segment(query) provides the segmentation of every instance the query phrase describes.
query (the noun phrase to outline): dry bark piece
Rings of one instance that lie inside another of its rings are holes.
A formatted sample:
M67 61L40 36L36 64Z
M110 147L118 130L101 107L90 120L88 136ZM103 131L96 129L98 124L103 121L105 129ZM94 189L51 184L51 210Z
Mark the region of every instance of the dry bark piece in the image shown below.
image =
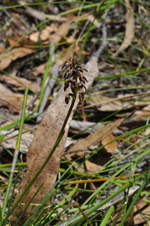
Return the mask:
M71 102L67 105L65 102L65 97L70 91L69 87L65 92L63 90L57 99L50 105L36 131L32 142L27 155L27 171L26 176L23 180L21 184L21 188L19 193L16 198L17 199L23 190L31 179L39 169L49 154L54 145L62 126L70 106ZM69 126L71 120L80 98L77 97L74 107L67 124L65 129L65 133L61 141L48 163L43 170L35 182L26 196L23 202L28 203L39 187L44 181L44 184L41 189L39 193L37 194L32 202L35 203L39 203L44 197L54 184L58 173L60 163L60 159L63 152L68 132ZM86 85L87 89L92 83L94 79L99 73L98 69L97 58L93 57L84 67L89 71L85 73L85 75L88 81ZM22 220L19 222L21 226L25 221L31 214L35 207L33 204L27 210L24 215ZM17 213L16 218L20 216L25 207L21 205Z

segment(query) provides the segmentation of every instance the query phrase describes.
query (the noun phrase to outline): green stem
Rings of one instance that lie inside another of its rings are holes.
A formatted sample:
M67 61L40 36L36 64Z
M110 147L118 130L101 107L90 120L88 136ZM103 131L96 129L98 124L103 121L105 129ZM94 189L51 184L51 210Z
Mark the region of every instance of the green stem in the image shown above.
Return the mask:
M62 139L65 132L65 128L70 115L73 109L73 107L75 103L77 95L77 91L74 96L73 95L72 100L69 110L65 119L62 127L59 134L57 139L50 153L45 161L37 172L33 177L26 187L25 188L12 207L9 213L9 217L11 215L14 210L18 205L19 201L20 203L24 200L25 196L26 195L33 184L44 168L48 162L55 151L61 140Z
M8 183L3 204L2 213L2 220L4 217L5 213L8 200L10 191L13 178L13 176L16 164L19 151L21 140L22 132L24 123L25 113L26 106L28 93L28 87L25 88L24 100L23 104L21 117L19 130L16 146L13 159L11 170L11 173L10 174Z

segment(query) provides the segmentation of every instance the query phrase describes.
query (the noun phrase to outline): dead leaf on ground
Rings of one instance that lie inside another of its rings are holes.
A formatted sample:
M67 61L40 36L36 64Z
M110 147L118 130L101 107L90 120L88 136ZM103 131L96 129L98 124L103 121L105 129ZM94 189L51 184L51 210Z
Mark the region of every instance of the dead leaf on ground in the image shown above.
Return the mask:
M144 201L143 200L139 200L135 206L134 207L134 221L135 225L138 225L143 223L147 221L145 220L148 220L148 218L150 211L150 206ZM150 200L150 198L148 197L147 198L149 202Z
M112 54L113 57L116 57L119 53L123 51L131 44L134 37L135 24L134 15L132 12L133 9L130 3L130 0L125 0L125 3L127 7L126 8L126 24L125 37L123 42L119 48L116 53Z
M9 89L4 86L5 85L0 84L0 103L4 106L8 107L10 111L16 112L20 112L20 110L22 109L23 97L22 99L17 97L17 94L13 92ZM7 94L7 96L5 95L3 94Z
M18 87L21 87L21 91L23 89L24 91L25 87L26 86L27 86L32 90L36 92L39 90L39 86L38 83L34 82L31 81L21 77L13 76L12 77L12 78L8 76L4 75L0 75L1 77L0 76L0 81L5 81L8 85L8 83L14 85Z
M3 148L3 146L6 148L11 149L15 149L17 140L18 132L19 131L15 131L11 133L11 137L10 135L10 131L9 130L8 134L9 135L5 134L5 138L3 140L1 144ZM22 136L22 137L20 145L20 152L23 153L27 153L29 147L31 143L33 136L34 135L30 133L32 132L28 132L24 133L23 131Z
M122 123L124 119L119 119L114 122L108 124L101 128L97 130L93 133L89 135L85 138L81 139L74 144L68 151L69 152L76 150L84 149L88 149L90 146L95 145L97 144L110 134ZM80 151L82 152L77 152L77 155L82 156L84 155L84 152ZM72 155L70 156L76 155L73 153L69 155Z
M41 34L39 31L35 32L30 35L29 34L29 39L34 42L38 42L39 38L42 42L43 41L49 40L50 36L51 33L57 31L57 27L56 24L53 23L49 26L47 26L42 30Z
M129 102L125 101L123 101L119 100L124 98L123 97L119 98L120 97L116 98L112 98L104 96L99 94L94 94L96 95L92 95L87 101L87 105L88 103L90 107L93 106L97 106L97 109L100 111L117 111L122 109L123 108L127 109L127 108L131 107L129 105Z
M1 46L0 47L0 53L3 53L5 50L5 48Z
M26 10L25 8L25 12L34 18L36 18L42 21L46 20L46 18L50 19L50 20L62 22L66 21L66 17L62 17L57 15L50 15L40 11L32 8L28 6L25 6Z
M65 96L70 92L70 88L65 91L66 92L62 91L59 96L48 108L41 122L36 131L32 142L27 155L27 170L26 179L25 177L21 184L21 189L16 198L16 200L31 179L35 174L41 166L47 157L54 145L62 126L70 106L71 102L67 105L65 103ZM35 182L26 196L23 202L28 204L29 202L43 181L44 183L39 193L37 194L32 202L39 204L44 197L54 184L58 173L60 163L60 159L63 151L67 136L70 122L72 118L74 110L75 110L79 101L79 98L77 98L74 108L68 121L67 125L65 129L65 134L59 145L56 149L54 153L46 166ZM98 69L97 58L93 57L84 67L89 71L85 74L89 83L86 84L87 88L91 85L94 79L99 73ZM24 215L23 219L18 222L22 225L25 220L30 216L35 206L31 205L27 210ZM17 213L18 218L24 209L24 206L20 206L20 207Z
M88 170L88 173L92 173L97 171L105 164L110 160L111 156L111 154L99 152L98 153L94 155L89 159L85 161L85 165L87 170Z
M64 23L57 28L57 32L56 32L51 36L53 39L55 44L59 42L62 38L66 36L68 32L70 27L70 23L68 22L66 22Z
M137 201L133 208L133 217L132 221L135 223L130 225L134 225L136 226L138 225L147 226L146 222L148 219L149 214L150 210L150 206L144 201L141 199ZM121 214L117 222L116 221L116 226L119 226L120 224L121 219L122 221L123 214ZM150 200L150 198L148 197L147 198L149 202ZM117 215L116 213L115 217ZM119 207L119 209L118 212L120 209ZM128 226L127 222L126 223Z
M16 46L28 46L29 49L30 47L31 45L31 47L35 45L35 42L30 40L28 40L30 39L26 37L22 38L22 35L16 34L14 35L16 36L8 36L7 39L11 47L12 45L13 47ZM18 42L18 41L20 38L21 40Z
M18 47L20 48L16 48L7 53L3 59L1 60L0 65L0 69L3 70L7 68L10 64L13 61L19 58L21 58L34 52L34 51L35 50L22 47Z
M141 95L138 94L137 96L136 94L130 95L120 95L116 98L112 98L104 96L100 94L94 94L96 95L93 95L86 101L89 106L84 107L87 108L96 106L99 111L108 111L106 112L113 111L117 111L123 109L129 109L133 107L137 107L142 106L148 105L147 104L144 100L147 98L143 98L143 100L144 101L136 101L137 98L136 97Z
M48 63L43 63L45 64L42 64L39 66L33 69L30 73L34 75L43 74L45 70L45 68L47 64Z
M116 141L110 142L114 139L115 139L114 135L112 133L110 134L103 139L102 140L102 145L106 145L103 147L108 151L106 152L111 153L115 151L118 145ZM112 142L109 144L107 143Z
M48 42L49 44L49 39L53 37L54 43L58 43L62 38L66 36L68 32L70 27L70 23L68 22L66 22L57 27L56 24L52 23L51 25L46 27L46 28L42 30L41 35L39 31L38 31L34 33L29 36L30 40L35 41L33 42L37 42L39 39L40 37L40 40L44 42L46 44ZM54 32L53 34L51 33ZM48 41L46 42L43 41Z

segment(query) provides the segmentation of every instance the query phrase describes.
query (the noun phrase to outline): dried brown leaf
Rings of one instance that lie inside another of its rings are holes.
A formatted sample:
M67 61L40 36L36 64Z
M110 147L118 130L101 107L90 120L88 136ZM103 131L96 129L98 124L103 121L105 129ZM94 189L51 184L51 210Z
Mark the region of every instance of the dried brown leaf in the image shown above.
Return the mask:
M69 150L69 152L74 150L85 149L89 148L90 146L95 145L101 141L107 136L113 132L123 121L125 119L118 119L118 120L109 124L108 124L105 126L97 130L93 133L87 136L87 137L80 140L75 143ZM79 153L79 152L76 154L81 155L79 154L83 155L84 154L83 152ZM75 154L70 154L73 155Z
M134 15L131 10L133 10L133 9L130 3L130 0L125 0L126 6L127 4L126 15L126 24L125 37L123 42L119 48L116 53L112 54L113 57L116 57L119 53L123 51L131 44L134 37L135 24Z
M7 39L11 47L12 45L13 47L16 46L28 46L28 48L31 46L35 45L35 42L31 41L28 37L24 37L23 39L22 35L16 34L14 35L16 36L8 36ZM18 43L17 41L20 39L20 40Z
M4 106L8 107L10 111L16 112L20 112L20 111L22 108L22 103L23 99L17 97L17 94L16 94L4 86L5 85L0 84L0 103Z
M50 37L50 35L51 33L56 31L57 29L57 28L56 24L52 23L50 26L46 26L42 31L41 34L39 31L32 33L29 37L29 39L35 42L38 42L39 38L40 38L41 41L44 41L49 39Z
M109 134L109 135L105 137L102 141L102 145L106 145L105 146L104 148L108 151L107 152L111 153L115 151L118 145L116 141L115 141L111 142L113 140L114 139L116 138L112 135L114 134ZM106 143L109 143L110 142L112 143L108 144Z
M89 173L98 171L101 167L109 161L111 157L111 154L105 154L102 152L98 152L98 153L94 155L87 160L85 162L86 169L87 169Z
M146 215L148 218L150 210L150 205L144 201L142 200L138 200L138 201L134 207L134 221L135 225L139 225L145 222L146 220ZM147 197L147 200L150 201L150 197ZM147 225L146 223L145 225Z
M102 166L103 165L97 164L94 162L89 161L91 160L86 160L85 164L86 168L90 174L90 172L95 172L99 170ZM100 161L99 163L101 163Z
M21 58L34 52L34 50L22 47L18 48L16 48L7 53L3 59L1 60L0 65L0 69L3 70L8 67L11 62L19 58Z
M25 86L27 86L32 90L36 92L39 90L39 85L36 83L29 80L25 78L14 76L12 78L8 76L4 75L1 75L0 80L6 81L5 82L16 86L19 87L24 90L25 88Z
M139 94L127 95L118 95L120 96L116 98L104 97L105 96L98 94L94 94L96 95L92 95L87 101L87 103L90 105L85 107L85 108L94 107L92 106L97 106L97 109L100 111L115 111L123 109L129 109L136 106L136 107L140 106L144 106L146 105L144 99L146 99L147 98L143 98L143 101L136 101L136 96L139 96ZM128 104L131 103L130 105Z
M57 99L55 99L53 103L49 106L41 122L36 131L32 142L27 155L27 173L21 184L21 188L19 194L16 196L18 197L25 187L41 166L47 157L54 145L63 124L65 118L70 106L71 102L67 105L65 102L65 97L70 91L68 88L66 91L62 91ZM75 110L79 101L78 97L75 103L74 108L71 114L65 129L65 133L63 138L48 163L43 170L35 182L26 196L24 200L25 203L28 203L31 198L42 183L45 182L39 193L34 197L33 203L39 203L44 197L54 184L58 173L60 163L60 159L63 151L67 136L70 122L72 118L74 110ZM94 57L86 64L85 68L89 71L85 73L88 80L87 87L91 85L95 77L98 75L99 71L98 72L97 58ZM23 220L19 222L21 225L31 214L34 208L32 204L27 210L24 215ZM19 217L25 207L21 205L17 213Z
M3 53L5 50L6 49L0 46L0 53Z
M64 23L57 28L57 32L52 35L52 37L54 41L54 43L58 43L62 38L66 36L68 32L70 27L70 23L68 22L66 22Z
M64 22L64 23L57 27L56 24L52 23L51 25L46 27L46 28L42 30L41 35L40 32L36 32L32 34L29 36L30 40L35 41L33 42L37 42L39 39L39 34L40 36L41 41L44 41L48 40L48 42L50 38L53 38L54 42L54 43L58 43L62 38L66 36L68 32L70 27L70 23L68 22ZM54 32L53 34L51 33Z

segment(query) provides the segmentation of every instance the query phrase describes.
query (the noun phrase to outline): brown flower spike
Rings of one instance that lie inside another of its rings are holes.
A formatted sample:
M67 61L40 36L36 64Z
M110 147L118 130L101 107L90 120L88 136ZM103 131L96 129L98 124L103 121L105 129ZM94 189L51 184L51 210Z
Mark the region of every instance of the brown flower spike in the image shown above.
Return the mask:
M81 67L80 62L77 60L72 58L63 65L62 69L65 70L64 73L63 77L65 81L64 87L64 91L70 86L72 93L69 93L65 98L65 103L68 104L70 99L70 97L76 96L76 95L79 90L79 99L82 100L84 99L84 92L81 90L84 88L86 90L85 84L87 81L86 77L82 75L83 72L87 70Z

